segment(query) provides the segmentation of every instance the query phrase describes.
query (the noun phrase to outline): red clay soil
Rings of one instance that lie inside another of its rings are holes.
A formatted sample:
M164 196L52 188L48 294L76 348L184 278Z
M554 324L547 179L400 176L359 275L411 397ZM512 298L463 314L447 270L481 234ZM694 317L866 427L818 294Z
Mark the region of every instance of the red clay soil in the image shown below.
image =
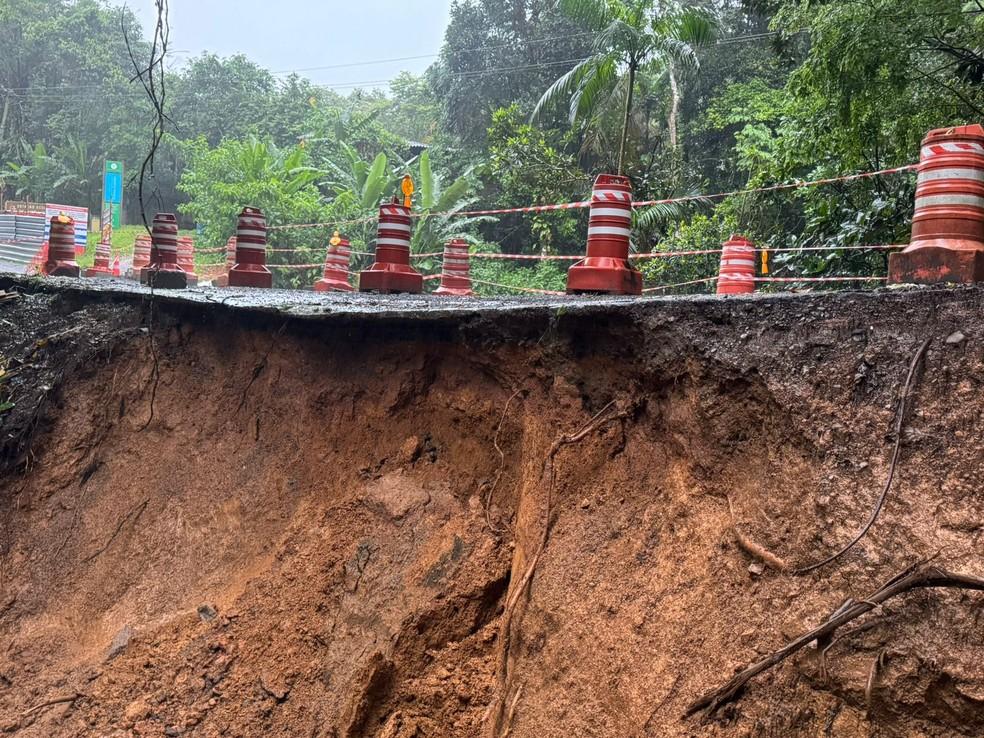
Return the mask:
M936 553L949 570L983 575L984 292L968 289L790 298L643 302L616 309L476 314L430 320L331 317L287 322L260 314L36 293L0 306L0 354L16 372L6 389L19 406L2 418L7 465L0 481L0 731L21 737L136 736L359 738L782 736L978 736L984 734L984 594L922 589L890 601L859 621L827 652L825 677L813 646L754 680L737 700L711 715L683 716L689 702L821 621L849 597L860 599L906 566ZM805 576L775 570L746 549L757 545L794 567L813 562L847 542L872 509L889 468L898 395L914 353L925 338L933 339L914 384L895 484L873 530L845 558Z

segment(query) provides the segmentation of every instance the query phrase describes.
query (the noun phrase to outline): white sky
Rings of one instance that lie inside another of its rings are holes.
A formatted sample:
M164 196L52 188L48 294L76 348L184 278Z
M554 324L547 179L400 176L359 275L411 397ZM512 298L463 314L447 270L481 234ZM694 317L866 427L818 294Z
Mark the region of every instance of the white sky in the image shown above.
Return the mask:
M386 87L385 82L404 69L419 74L434 61L443 41L451 0L353 0L349 2L301 0L170 0L172 68L190 57L206 51L225 56L241 53L273 72L305 69L299 73L319 84L338 86L362 83L367 87ZM136 0L128 4L148 29L155 18L154 3L150 0ZM396 62L362 65L363 62L408 57L423 57ZM333 69L313 69L309 68L350 64L360 65ZM341 87L338 91L345 93L349 87Z

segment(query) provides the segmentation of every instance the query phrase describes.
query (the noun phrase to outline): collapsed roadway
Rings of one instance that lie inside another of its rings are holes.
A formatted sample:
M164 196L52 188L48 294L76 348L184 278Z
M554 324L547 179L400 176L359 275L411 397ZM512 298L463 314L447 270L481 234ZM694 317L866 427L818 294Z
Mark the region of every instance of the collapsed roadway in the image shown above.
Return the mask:
M906 591L757 676L735 694L686 718L688 709L735 674L825 621L848 597L862 602L906 568L924 561L961 575L981 575L984 415L984 290L973 286L722 298L556 297L486 300L200 288L161 292L123 281L2 277L0 281L0 402L14 405L0 416L0 517L0 731L19 736L561 736L869 736L873 728L903 736L979 735L984 730L981 595L947 587ZM796 572L842 549L871 514L891 470L895 477L876 522L855 547L817 571Z

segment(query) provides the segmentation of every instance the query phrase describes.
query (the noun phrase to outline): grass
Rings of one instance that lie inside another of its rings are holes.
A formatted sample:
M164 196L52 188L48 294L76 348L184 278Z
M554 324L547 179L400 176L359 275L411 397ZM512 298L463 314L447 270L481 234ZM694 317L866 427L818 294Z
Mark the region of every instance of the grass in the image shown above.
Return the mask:
M135 242L140 235L147 233L143 225L127 225L113 231L112 244L112 250L114 258L118 255L125 260L132 257ZM101 234L97 232L89 232L85 254L78 257L77 261L81 267L86 268L91 267L94 261L95 249L100 240ZM192 237L196 232L189 230L181 230L178 235Z

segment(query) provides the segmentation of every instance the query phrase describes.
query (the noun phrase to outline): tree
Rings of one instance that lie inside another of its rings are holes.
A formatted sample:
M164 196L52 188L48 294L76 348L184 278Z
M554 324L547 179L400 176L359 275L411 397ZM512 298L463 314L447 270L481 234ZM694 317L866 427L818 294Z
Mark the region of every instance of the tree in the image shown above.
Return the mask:
M59 199L64 201L82 203L90 209L97 207L97 191L101 184L100 180L102 156L90 154L89 148L85 140L70 135L65 143L55 148L51 157L60 175L52 186Z
M245 205L252 205L264 211L269 225L306 223L324 216L325 210L316 183L322 173L309 165L306 152L298 146L282 150L271 142L250 137L243 141L227 140L212 149L204 138L182 144L189 161L177 188L190 199L179 210L204 227L205 245L222 245L235 232L236 216Z
M55 165L43 143L38 143L33 147L22 141L22 151L18 161L11 161L7 163L5 171L0 176L0 181L10 182L16 197L24 197L33 202L44 202L48 193L52 190L54 182L58 175Z
M920 141L929 129L979 121L984 109L984 91L976 72L976 58L984 10L960 0L873 0L863 3L837 1L817 4L782 0L772 26L783 34L778 41L780 50L799 43L804 47L798 64L780 85L751 80L729 87L710 104L708 124L734 131L734 148L729 158L751 186L796 178L815 179L908 164L918 159ZM854 274L884 273L884 253L858 250L857 246L904 242L911 227L914 176L910 174L865 179L828 186L743 197L720 206L740 209L743 229L772 247L827 246L834 249L811 258L804 253L777 260L777 266L795 273L845 272Z
M408 72L402 72L389 83L392 101L382 112L381 121L386 128L393 133L406 139L429 144L433 142L440 120L439 102L427 78L422 76L416 76Z
M553 145L543 131L529 124L518 105L514 104L494 112L488 132L489 183L486 189L486 198L494 207L509 208L529 204L548 204L584 198L590 190L591 178L578 168L574 158L561 149L568 140L562 138ZM560 210L529 214L506 215L493 227L487 226L483 229L488 240L498 240L504 253L579 253L586 238L586 223L580 215L571 211Z
M400 162L393 166L385 153L378 154L372 162L362 159L354 148L343 143L340 147L345 157L337 162L325 162L328 178L322 184L329 198L330 220L338 222L357 250L367 250L375 237L378 206L398 191L398 183L404 174L410 174L419 186L414 201L415 222L410 248L416 253L440 250L445 242L453 238L463 238L474 242L475 225L492 220L479 217L463 217L459 214L477 201L473 194L477 184L470 170L443 187L441 175L432 169L429 152L424 151L417 160Z
M590 34L557 10L555 0L461 0L452 4L440 60L427 72L431 85L440 99L443 131L459 139L470 153L481 150L485 142L484 134L493 111L515 103L527 114L536 103L536 94L554 79L558 70L573 60L583 58L590 50Z
M269 136L269 122L277 117L276 103L277 85L272 74L240 54L225 59L212 54L204 54L191 60L181 74L174 79L170 93L169 111L176 126L178 136L185 140L203 137L210 146L217 146L224 139L244 139L250 135Z
M590 117L600 105L610 102L620 90L624 96L616 167L619 174L623 172L637 77L641 71L654 75L665 73L668 77L672 98L669 128L672 148L677 146L677 121L680 99L678 70L693 70L700 67L695 49L713 40L715 25L712 16L703 9L677 5L658 7L655 0L559 0L560 8L573 19L595 33L591 54L559 78L543 93L534 110L534 117L538 117L544 109L562 99L569 101L571 123Z
M121 27L126 27L135 54L142 58L147 50L137 19L125 8L111 8L96 0L3 0L0 4L0 159L31 170L34 181L30 188L38 199L72 199L72 203L98 209L97 165L90 164L107 156L134 163L141 154L145 142L134 135L135 128L151 114L149 105L129 79L131 66ZM48 166L49 178L37 180L43 170L33 153L39 144L62 167Z

